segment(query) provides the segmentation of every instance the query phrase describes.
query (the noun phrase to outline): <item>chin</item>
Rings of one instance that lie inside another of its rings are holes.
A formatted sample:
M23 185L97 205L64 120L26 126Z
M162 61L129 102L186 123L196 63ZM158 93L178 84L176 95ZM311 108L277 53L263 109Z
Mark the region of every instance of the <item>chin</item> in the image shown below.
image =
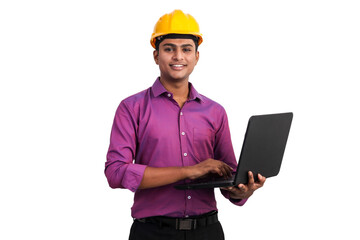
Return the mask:
M168 81L175 82L181 82L185 81L190 77L188 76L173 76L169 75L171 76L164 76L164 79L165 77Z
M186 77L182 78L170 78L169 80L173 82L182 82L187 80L188 78L189 77Z

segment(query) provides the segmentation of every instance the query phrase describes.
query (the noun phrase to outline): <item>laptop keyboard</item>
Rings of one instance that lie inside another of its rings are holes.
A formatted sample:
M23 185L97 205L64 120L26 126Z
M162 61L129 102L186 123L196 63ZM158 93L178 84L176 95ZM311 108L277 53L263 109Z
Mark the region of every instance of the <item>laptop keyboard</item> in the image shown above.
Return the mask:
M223 183L232 182L235 180L235 174L234 172L232 176L227 178L223 177L215 176L209 177L198 179L195 180L190 183L194 183L199 184L204 183L204 184L211 183L220 183L225 182Z

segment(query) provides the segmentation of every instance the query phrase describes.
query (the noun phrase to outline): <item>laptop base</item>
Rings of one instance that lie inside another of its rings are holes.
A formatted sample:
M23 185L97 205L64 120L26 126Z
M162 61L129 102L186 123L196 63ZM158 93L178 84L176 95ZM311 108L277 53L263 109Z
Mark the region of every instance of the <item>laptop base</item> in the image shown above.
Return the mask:
M209 181L204 180L197 182L192 182L188 184L183 184L173 186L177 189L181 190L198 189L214 188L221 187L227 187L234 186L234 176L231 178L227 179L221 178L213 179Z

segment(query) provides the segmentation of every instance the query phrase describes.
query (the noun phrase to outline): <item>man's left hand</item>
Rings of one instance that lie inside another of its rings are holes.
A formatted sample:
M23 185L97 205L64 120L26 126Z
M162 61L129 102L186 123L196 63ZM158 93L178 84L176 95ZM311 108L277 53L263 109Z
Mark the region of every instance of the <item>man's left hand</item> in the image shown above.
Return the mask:
M259 181L255 182L253 174L250 170L248 173L248 179L249 179L247 184L240 184L237 186L231 187L227 187L221 188L230 192L230 198L235 199L246 199L250 197L254 192L256 190L260 188L264 185L266 178L259 174L258 175L258 180Z

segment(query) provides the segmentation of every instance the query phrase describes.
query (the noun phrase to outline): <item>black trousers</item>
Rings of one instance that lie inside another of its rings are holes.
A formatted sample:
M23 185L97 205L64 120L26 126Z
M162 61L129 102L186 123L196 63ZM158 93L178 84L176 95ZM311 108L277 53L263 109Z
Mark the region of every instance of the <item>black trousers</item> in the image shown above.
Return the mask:
M224 240L224 235L222 227L219 222L192 230L177 230L173 228L165 226L161 226L157 224L148 222L144 223L142 222L134 221L130 233L129 240Z

